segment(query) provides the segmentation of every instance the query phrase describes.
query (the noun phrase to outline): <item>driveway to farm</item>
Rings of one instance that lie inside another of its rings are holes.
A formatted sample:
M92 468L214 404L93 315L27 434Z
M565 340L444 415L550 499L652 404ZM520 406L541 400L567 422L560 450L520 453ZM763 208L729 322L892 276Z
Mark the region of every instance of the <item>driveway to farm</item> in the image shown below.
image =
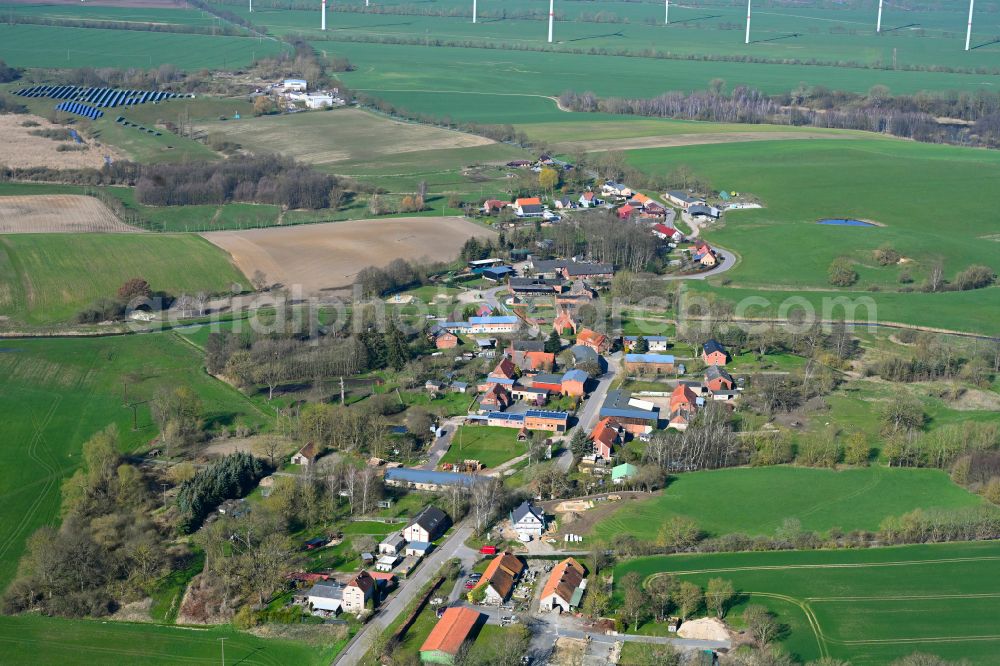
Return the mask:
M465 422L465 417L453 417L444 421L441 425L445 432L443 436L436 438L430 447L428 461L419 467L419 469L428 470L434 470L449 449L454 435L460 425Z
M437 573L443 564L450 559L459 558L463 563L475 560L475 551L465 545L465 541L472 535L473 529L471 522L459 523L449 538L426 558L415 574L404 582L397 593L388 602L384 603L376 616L358 632L346 648L332 663L348 665L360 664L369 648L371 637L379 634L416 599L423 588Z
M621 352L616 352L608 357L609 366L608 371L598 379L598 386L590 395L578 415L577 425L565 434L567 442L575 431L580 428L589 433L597 423L600 407L603 403L613 381L621 370ZM573 458L572 452L567 448L557 459L557 467L564 472L568 472L572 464Z

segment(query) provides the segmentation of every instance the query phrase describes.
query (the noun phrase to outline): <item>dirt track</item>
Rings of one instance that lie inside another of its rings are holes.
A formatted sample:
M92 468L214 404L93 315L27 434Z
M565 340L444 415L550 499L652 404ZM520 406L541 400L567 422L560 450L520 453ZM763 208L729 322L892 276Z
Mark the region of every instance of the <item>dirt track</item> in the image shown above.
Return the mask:
M665 135L617 139L608 139L588 141L570 141L557 144L559 150L566 151L580 149L590 152L688 146L710 144L774 140L817 139L849 139L854 137L846 134L815 132L785 132L781 131L765 132L746 131L748 132L729 132Z
M469 237L493 237L492 232L458 217L413 217L376 219L241 231L222 231L203 234L209 241L230 253L240 269L249 277L257 270L264 271L269 283L279 283L289 289L298 284L304 295L350 286L361 269L370 266L384 266L395 258L411 259L453 260Z
M24 196L0 196L0 233L59 233L104 232L108 233L137 232L141 231L123 223L99 200L85 195L24 195Z

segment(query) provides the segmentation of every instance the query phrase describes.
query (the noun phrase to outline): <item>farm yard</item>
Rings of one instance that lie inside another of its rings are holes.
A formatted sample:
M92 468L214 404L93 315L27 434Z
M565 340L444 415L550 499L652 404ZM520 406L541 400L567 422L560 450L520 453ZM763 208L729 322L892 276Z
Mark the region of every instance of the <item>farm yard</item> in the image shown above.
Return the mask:
M248 276L259 270L264 272L270 282L283 284L286 288L299 285L305 294L316 294L325 290L349 287L360 269L370 266L383 266L397 258L416 260L427 258L446 261L457 257L463 243L470 237L490 238L494 233L463 219L452 217L415 217L366 220L299 226L295 227L206 233L204 237L230 254L237 265Z
M81 195L30 195L26 196L0 196L0 234L25 233L116 232L120 233L135 232L140 230L123 223L98 199Z
M883 518L901 515L918 508L954 509L980 505L982 500L951 482L946 473L938 470L873 467L837 471L821 469L781 466L704 471L680 474L671 481L665 490L651 498L626 501L595 525L592 534L594 539L611 543L617 535L628 533L641 540L655 541L661 525L673 515L693 519L710 537L740 532L751 536L772 535L789 519L797 520L803 529L823 533L835 528L847 532L855 530L877 530Z
M249 287L248 279L230 262L224 253L197 236L136 234L64 234L17 234L0 237L0 312L14 322L36 325L66 322L83 309L101 298L114 298L120 286L128 279L139 276L148 281L152 289L176 296L201 292L213 294L230 292L234 283ZM93 257L102 257L102 261L94 262Z
M802 662L827 656L857 664L883 664L917 651L974 664L994 664L999 640L995 620L1000 608L1000 548L993 542L973 543L908 546L851 551L804 551L663 556L640 558L616 566L615 581L635 570L647 584L654 575L669 575L704 586L710 578L720 577L733 582L739 598L727 615L736 621L747 604L759 604L771 609L788 631L778 644Z

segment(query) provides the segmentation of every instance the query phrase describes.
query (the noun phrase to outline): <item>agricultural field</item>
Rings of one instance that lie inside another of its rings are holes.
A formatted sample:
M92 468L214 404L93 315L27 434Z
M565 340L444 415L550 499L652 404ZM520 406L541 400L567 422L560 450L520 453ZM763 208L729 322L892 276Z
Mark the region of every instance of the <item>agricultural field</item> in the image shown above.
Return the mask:
M0 237L0 284L5 288L0 294L0 314L13 322L40 325L64 322L100 298L114 298L119 287L128 279L139 276L147 280L154 292L161 291L174 296L199 293L228 293L234 284L248 285L247 278L230 262L225 254L197 236L134 234L14 234Z
M917 651L972 664L994 664L999 640L994 619L1000 611L1000 548L994 541L956 544L925 545L859 550L774 552L666 556L642 558L619 564L615 569L615 581L634 570L647 582L657 574L668 574L704 586L710 578L719 577L732 581L740 598L727 616L738 624L741 611L750 603L768 606L787 631L778 644L802 661L828 656L860 665L883 664Z
M249 37L70 27L11 23L0 24L0 43L4 44L3 56L8 65L47 68L88 67L111 67L125 69L132 67L150 68L169 63L183 70L234 68L247 65L257 58L277 55L283 48L280 42Z
M81 195L30 195L26 196L0 196L0 234L27 233L53 233L112 232L123 233L140 231L123 223L99 200L93 197Z
M55 664L60 663L117 663L170 665L179 663L210 664L218 663L223 640L227 663L239 663L276 666L292 663L312 666L327 665L342 645L323 650L311 647L300 640L265 639L227 628L199 628L84 620L73 620L33 615L0 618L0 640L6 660L11 663Z
M105 162L104 157L120 158L120 154L107 146L93 145L89 141L77 144L69 135L68 131L44 118L29 114L0 114L0 133L5 139L0 145L0 164L13 168L28 168L45 167L65 169L86 168L101 168ZM55 139L37 135L32 132L64 132L65 139Z
M124 451L132 451L148 443L157 435L147 401L162 387L190 386L202 400L209 429L231 427L240 420L254 426L265 422L266 416L233 389L201 372L202 353L171 333L92 339L24 339L4 341L0 346L0 399L6 416L0 420L0 522L6 526L0 546L0 587L6 587L15 571L26 538L40 525L51 523L58 515L61 481L72 474L78 463L82 444L95 433L111 424L117 424ZM132 430L132 410L123 405L123 377L127 383L129 401L139 403L136 410L137 431Z
M449 450L441 460L442 463L460 463L465 460L477 460L489 469L527 452L525 443L517 441L517 429L492 426L460 426L454 435Z
M340 109L328 111L211 122L199 125L199 129L209 134L219 134L252 152L261 153L280 153L303 162L328 167L340 163L372 163L391 156L419 151L429 151L482 146L494 143L488 139L465 133L388 119L360 109Z
M471 237L490 237L493 233L464 219L452 217L407 217L308 225L281 229L217 232L203 234L207 239L230 254L237 265L248 276L258 270L263 271L271 283L280 283L287 288L300 287L304 294L316 294L324 290L349 287L361 269L370 266L383 266L397 258L416 260L427 258L450 260L455 258L465 241Z
M836 527L846 532L856 530L876 531L884 518L901 515L917 508L957 509L982 504L982 499L952 483L946 473L937 470L888 468L880 466L836 471L824 469L777 466L754 468L739 468L688 473L677 475L662 493L648 499L625 502L611 514L597 523L592 532L594 538L611 543L617 535L630 534L641 540L654 541L660 526L672 515L693 519L710 537L740 532L752 536L773 535L787 519L797 519L804 530L825 533Z

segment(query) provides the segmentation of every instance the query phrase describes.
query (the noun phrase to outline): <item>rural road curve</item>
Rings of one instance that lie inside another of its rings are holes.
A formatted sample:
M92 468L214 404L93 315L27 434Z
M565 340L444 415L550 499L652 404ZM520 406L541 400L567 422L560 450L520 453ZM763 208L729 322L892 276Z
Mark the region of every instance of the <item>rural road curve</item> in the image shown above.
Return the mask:
M332 663L352 666L361 662L370 645L371 637L379 634L416 599L426 584L434 577L445 562L456 557L466 561L476 552L464 545L465 541L472 535L473 527L470 523L460 523L449 538L423 561L415 574L400 585L400 589L388 602L384 603L376 616L356 634L347 647Z

